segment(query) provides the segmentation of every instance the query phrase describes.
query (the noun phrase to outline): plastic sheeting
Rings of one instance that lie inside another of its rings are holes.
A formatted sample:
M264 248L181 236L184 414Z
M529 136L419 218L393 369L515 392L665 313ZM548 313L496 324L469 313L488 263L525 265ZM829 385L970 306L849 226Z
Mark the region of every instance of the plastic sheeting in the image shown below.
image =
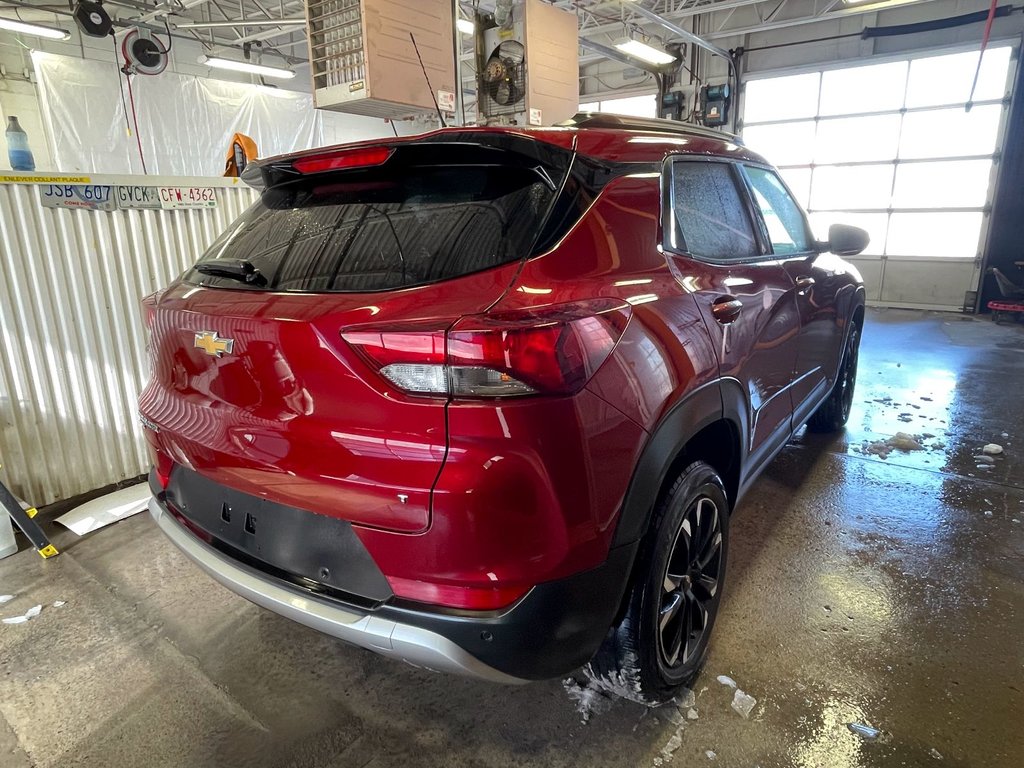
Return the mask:
M147 173L182 176L221 176L224 157L234 132L241 132L255 139L262 157L313 147L392 135L391 126L375 118L315 111L310 94L165 72L157 76L133 76L131 81ZM143 173L143 167L134 135L128 136L118 81L125 87L124 100L129 101L128 87L115 64L33 52L33 62L39 85L39 96L56 168L64 172L77 171L93 173Z

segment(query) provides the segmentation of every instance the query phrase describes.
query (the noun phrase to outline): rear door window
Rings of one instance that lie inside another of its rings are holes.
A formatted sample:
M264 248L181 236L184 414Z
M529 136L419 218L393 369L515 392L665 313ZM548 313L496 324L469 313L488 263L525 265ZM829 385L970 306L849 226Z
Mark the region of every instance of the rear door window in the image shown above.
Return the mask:
M671 244L674 250L683 251L701 259L726 262L743 260L761 256L760 246L755 235L745 194L737 183L736 173L730 163L678 160L670 165L670 185L673 219L670 235L675 241Z
M222 235L197 263L248 261L263 277L257 284L205 273L194 268L185 275L187 281L220 288L304 292L366 292L400 288L446 280L527 257L544 222L555 193L550 179L529 168L498 165L428 165L319 175L273 187Z

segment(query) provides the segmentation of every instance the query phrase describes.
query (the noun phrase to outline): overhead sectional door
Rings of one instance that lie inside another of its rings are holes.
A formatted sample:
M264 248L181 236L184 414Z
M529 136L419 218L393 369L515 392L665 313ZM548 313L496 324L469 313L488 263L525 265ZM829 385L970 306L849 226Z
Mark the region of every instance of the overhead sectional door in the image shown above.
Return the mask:
M825 240L830 223L844 222L865 228L872 238L867 251L852 260L864 275L869 302L895 306L962 308L966 292L976 289L987 230L1001 137L1008 104L1012 47L1000 44L986 50L971 110L964 110L978 58L978 50L925 56L752 79L746 83L742 101L744 142L776 165L797 199L807 208L817 237Z

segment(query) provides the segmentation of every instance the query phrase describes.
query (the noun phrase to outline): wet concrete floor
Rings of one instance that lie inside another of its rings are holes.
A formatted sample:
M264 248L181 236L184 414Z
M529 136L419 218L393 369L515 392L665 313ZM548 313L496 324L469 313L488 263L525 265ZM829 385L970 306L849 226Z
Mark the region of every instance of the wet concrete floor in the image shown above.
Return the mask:
M710 658L695 686L697 720L685 720L674 706L651 710L620 699L582 724L560 681L508 688L424 672L345 646L239 599L202 575L167 543L144 514L75 541L63 533L64 554L47 562L27 550L0 562L0 592L17 596L0 610L7 617L42 602L43 614L23 625L0 625L0 766L246 766L617 766L700 765L845 768L855 766L1022 766L1024 756L1024 326L998 327L986 320L934 313L869 311L859 374L856 411L844 435L799 435L770 468L734 515L728 581ZM733 692L715 680L728 674L758 702L748 720L729 708ZM881 442L903 431L922 449L887 451ZM973 459L985 443L1006 448L993 465ZM849 731L851 721L883 730L873 742Z

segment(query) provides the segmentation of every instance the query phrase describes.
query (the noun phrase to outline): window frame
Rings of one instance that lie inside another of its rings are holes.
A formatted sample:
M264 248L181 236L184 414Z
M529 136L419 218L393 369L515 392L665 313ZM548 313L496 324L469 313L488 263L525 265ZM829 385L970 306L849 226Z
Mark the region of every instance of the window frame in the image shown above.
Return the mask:
M717 156L698 156L679 153L668 155L663 159L661 177L661 203L662 249L666 252L706 264L718 266L740 265L773 261L777 259L764 235L764 224L745 180L736 160ZM687 248L684 235L678 223L675 211L674 170L675 163L713 163L726 166L745 209L758 254L732 259L717 259L693 253ZM682 237L683 243L677 242L677 237Z

